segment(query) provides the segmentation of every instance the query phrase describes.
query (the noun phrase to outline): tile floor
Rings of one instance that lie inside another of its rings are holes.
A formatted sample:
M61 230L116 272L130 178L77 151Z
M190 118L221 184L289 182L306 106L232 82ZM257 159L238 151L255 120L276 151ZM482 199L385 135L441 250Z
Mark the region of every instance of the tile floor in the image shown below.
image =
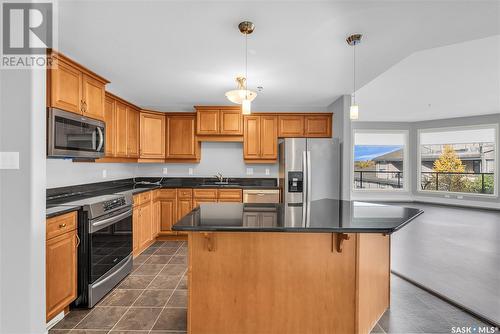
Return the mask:
M73 310L50 330L48 334L143 334L186 333L187 311L187 243L180 241L158 241L134 260L134 272L126 278L97 305L92 310ZM451 333L452 326L481 326L485 325L473 317L436 297L393 275L391 279L391 308L382 317L372 333Z

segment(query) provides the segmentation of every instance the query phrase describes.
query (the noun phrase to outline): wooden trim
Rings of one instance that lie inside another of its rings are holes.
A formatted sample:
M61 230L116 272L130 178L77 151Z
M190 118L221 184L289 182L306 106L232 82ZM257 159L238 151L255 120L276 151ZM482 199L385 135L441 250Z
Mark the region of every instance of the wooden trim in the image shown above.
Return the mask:
M120 97L106 90L105 95L120 102L127 105L127 106L131 107L140 111L142 109L136 105Z
M241 135L229 136L231 135L197 135L197 140L200 142L243 142L243 136Z
M53 57L70 65L78 67L82 72L105 84L110 83L110 81L91 70L81 64L70 58L66 56L60 52L52 49L47 49L47 54L49 57Z
M241 110L241 106L204 106L195 105L194 108L196 110L213 110L217 109L222 110Z
M161 158L156 159L154 158L140 158L135 160L137 160L137 163L164 163L165 161L165 159Z
M94 161L97 163L137 163L138 158L129 158L111 157L107 157L103 158L97 159ZM78 162L80 161L76 161L74 162Z
M277 162L277 159L245 159L244 162L248 164L273 164Z
M200 162L200 158L194 159L176 159L170 158L163 161L166 163L198 163Z

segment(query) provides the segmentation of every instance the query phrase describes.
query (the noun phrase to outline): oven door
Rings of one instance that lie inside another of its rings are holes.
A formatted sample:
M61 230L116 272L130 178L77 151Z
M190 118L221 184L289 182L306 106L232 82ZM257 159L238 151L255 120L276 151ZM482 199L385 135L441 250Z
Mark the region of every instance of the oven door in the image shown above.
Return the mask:
M47 155L50 157L71 157L98 158L104 156L105 148L105 123L101 121L82 116L51 107L48 111L47 134L48 132L47 145Z
M132 254L132 209L130 206L126 208L109 214L90 221L89 232L89 255L90 259L89 278L89 284L93 283L109 271L127 257Z

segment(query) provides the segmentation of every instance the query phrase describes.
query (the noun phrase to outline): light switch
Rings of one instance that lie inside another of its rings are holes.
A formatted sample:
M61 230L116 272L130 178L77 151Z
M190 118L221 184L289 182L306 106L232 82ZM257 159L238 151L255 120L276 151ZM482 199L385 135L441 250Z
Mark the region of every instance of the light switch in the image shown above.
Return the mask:
M18 170L19 168L19 152L0 152L0 169L4 170Z
M188 170L188 174L191 175L193 175L193 168L189 168Z
M167 167L163 167L162 171L164 175L167 175L168 173L168 168Z
M107 178L107 171L108 170L104 169L102 171L102 178Z
M270 170L271 169L267 168L265 170L265 175L270 175Z
M253 175L253 168L246 168L246 174L249 175Z

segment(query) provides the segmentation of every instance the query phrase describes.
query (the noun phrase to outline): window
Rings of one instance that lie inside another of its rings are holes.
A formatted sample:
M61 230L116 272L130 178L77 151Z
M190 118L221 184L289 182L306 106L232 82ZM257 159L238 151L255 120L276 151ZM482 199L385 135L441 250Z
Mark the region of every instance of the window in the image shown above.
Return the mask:
M447 192L492 195L496 194L495 186L496 182L496 144L497 128L493 125L488 126L432 129L419 131L419 182L421 191Z
M408 131L355 130L354 134L353 189L358 190L402 190L407 189L406 175L407 161L407 149Z

